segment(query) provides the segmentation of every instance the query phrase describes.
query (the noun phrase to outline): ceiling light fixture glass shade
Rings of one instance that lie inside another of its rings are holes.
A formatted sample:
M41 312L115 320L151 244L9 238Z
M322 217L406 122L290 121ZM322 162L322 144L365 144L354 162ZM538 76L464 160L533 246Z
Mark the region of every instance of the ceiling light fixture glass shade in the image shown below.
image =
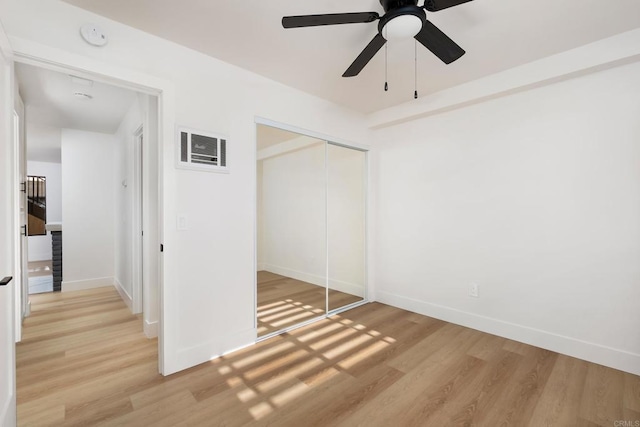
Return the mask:
M417 15L401 15L390 20L384 27L383 35L388 41L401 40L411 38L418 34L422 28L422 21Z

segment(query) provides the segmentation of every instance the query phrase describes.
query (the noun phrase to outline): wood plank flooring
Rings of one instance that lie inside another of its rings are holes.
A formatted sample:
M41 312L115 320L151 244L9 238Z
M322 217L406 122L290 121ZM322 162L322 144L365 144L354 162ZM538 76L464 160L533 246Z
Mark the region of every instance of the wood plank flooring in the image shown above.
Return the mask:
M258 336L263 336L276 331L284 329L314 318L326 312L326 292L324 288L308 283L266 271L257 271L257 302ZM329 294L329 311L363 300L356 296L330 289Z
M104 288L88 291L39 295L33 297L33 316L24 324L25 341L17 346L18 416L20 426L368 426L614 426L615 420L640 420L640 377L376 303L357 308L168 377L157 374L157 341L144 338L140 319L130 314L114 289Z

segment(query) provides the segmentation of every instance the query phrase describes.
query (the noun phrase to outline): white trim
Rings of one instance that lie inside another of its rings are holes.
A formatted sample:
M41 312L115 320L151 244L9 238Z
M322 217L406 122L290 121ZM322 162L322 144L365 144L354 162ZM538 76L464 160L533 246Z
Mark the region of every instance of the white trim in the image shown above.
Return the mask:
M277 128L302 135L307 136L328 142L346 147L363 151L367 151L371 148L367 145L354 143L353 142L330 136L322 133L294 126L264 118L259 116L254 116L255 123ZM257 148L257 134L256 136L256 150Z
M96 278L83 280L71 281L63 281L61 287L61 292L69 292L74 291L91 289L103 287L109 287L114 286L114 277L106 277L102 278Z
M50 46L46 46L36 42L12 35L8 35L14 54L14 61L67 74L71 73L75 76L151 95L158 95L168 90L173 91L173 84L163 79L106 62L102 62L64 50Z
M363 292L366 296L366 286L348 282L333 279L329 278L329 290L333 290L348 294L359 297L365 299L365 296L361 295Z
M3 73L3 77L0 81L0 91L3 95L0 100L6 113L0 116L0 233L3 237L0 241L0 275L15 275L14 258L20 249L15 247L14 240L10 238L18 227L14 222L14 215L13 192L19 187L12 172L16 166L12 155L13 139L13 126L10 113L14 108L14 90L12 73L13 67L13 55L12 48L0 21L0 67ZM6 334L6 341L0 342L0 369L7 373L7 382L0 384L0 425L9 427L16 425L15 336L15 288L12 284L0 290L3 306L0 311L3 321L0 326Z
M534 88L540 87L610 68L640 60L640 29L635 29L630 31L567 51L500 72L422 97L417 100L374 112L367 116L369 129L379 129L444 112L450 111Z
M15 312L14 310L15 319L14 323L15 331L14 336L16 344L22 340L23 303L23 290L25 285L24 280L26 273L23 268L23 258L24 254L23 245L23 239L27 239L22 232L22 217L21 213L22 203L22 192L17 189L22 179L21 173L24 167L20 154L21 148L20 132L21 120L16 108L16 99L10 111L12 131L12 146L13 162L14 166L13 171L13 181L14 185L13 194L13 211L15 228L13 232L14 244L17 253L14 258L14 272L13 280L15 303ZM15 74L12 66L11 79L11 91L14 91L16 83ZM25 234L28 234L27 225L25 222ZM28 282L26 285L28 290Z
M4 405L0 414L0 425L9 427L10 426L17 426L16 399L16 395L14 392Z
M113 285L118 292L120 296L127 306L132 313L132 314L136 314L133 311L132 307L133 303L132 298L116 277L114 281Z
M640 355L561 335L489 317L461 311L447 307L382 291L377 291L377 301L382 303L438 319L527 344L617 369L640 376Z
M166 171L171 155L165 151L165 146L173 143L176 103L174 84L170 81L141 72L77 54L17 37L10 36L8 39L13 49L15 60L20 62L117 86L158 97L157 147L158 151L157 165L158 169L157 181L158 185L158 207L157 211L158 229L147 230L149 234L155 233L158 243L165 243L165 232L164 210L173 207L173 195L170 190L173 186L173 175ZM160 252L156 249L151 252L157 259L159 271L158 279L154 286L158 286L158 313L159 317L158 340L158 364L160 374L167 375L177 371L176 366L175 342L170 341L173 337L165 336L167 317L175 321L179 315L169 302L174 291L164 279L171 274L164 264Z
M13 58L13 49L7 34L5 30L1 20L0 21L0 53L7 61L11 61Z
M267 263L258 264L258 271L265 271L301 281L324 288L327 282L325 277L273 265ZM360 295L366 287L353 283L333 279L329 278L328 282L329 286L328 290L334 290L360 297L364 299L364 296Z
M132 295L130 308L133 314L143 313L143 273L142 269L143 257L142 249L143 247L142 238L143 222L142 217L143 211L143 205L142 190L143 186L142 169L143 155L141 138L144 138L143 126L142 124L132 133L133 141L133 174L132 229L132 242L131 240L132 260Z
M148 320L144 320L143 324L144 332L145 336L150 339L154 338L158 336L158 330L159 322L157 321L149 322Z
M360 293L363 287L356 284L329 279L329 246L328 213L329 209L328 186L328 145L333 145L365 152L365 167L363 179L365 184L364 213L363 224L365 233L364 250L364 295L361 301L330 312L334 313L353 308L361 304L369 303L369 252L370 246L369 231L369 209L370 169L370 149L368 145L357 144L298 127L285 124L261 117L255 116L254 136L255 144L255 162L279 153L302 148L307 144L295 139L292 144L288 141L258 152L257 125L264 125L277 128L324 141L325 151L325 219L326 261L324 277L269 264L264 262L258 263L258 234L257 173L254 177L254 193L253 197L254 219L254 263L257 271L268 271L325 288L325 313L329 313L329 289L336 290L360 297ZM257 335L258 312L257 305L257 275L254 275L254 305L255 309L254 326ZM280 330L266 336L279 335L287 330ZM263 336L256 339L263 340ZM309 322L316 321L312 318ZM308 324L305 322L299 325ZM254 168L255 173L258 168Z

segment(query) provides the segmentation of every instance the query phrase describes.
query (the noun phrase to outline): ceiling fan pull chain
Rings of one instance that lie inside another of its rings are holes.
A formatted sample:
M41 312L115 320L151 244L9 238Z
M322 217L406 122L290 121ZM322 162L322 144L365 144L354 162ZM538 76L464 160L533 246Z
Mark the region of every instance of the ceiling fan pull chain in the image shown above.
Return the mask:
M415 76L414 87L414 99L418 99L417 84L417 41L414 41L414 72Z
M388 91L388 44L385 44L385 83L384 88L385 92ZM386 32L387 34L386 28L384 29L385 33L385 39L386 37Z

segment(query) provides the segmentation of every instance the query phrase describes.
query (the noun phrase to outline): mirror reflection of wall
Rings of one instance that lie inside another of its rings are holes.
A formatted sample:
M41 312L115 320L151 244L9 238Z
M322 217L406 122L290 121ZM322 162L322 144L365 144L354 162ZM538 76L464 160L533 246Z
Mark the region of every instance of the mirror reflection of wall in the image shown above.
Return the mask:
M264 336L324 315L329 311L362 301L365 297L365 212L366 152L330 144L325 141L264 125L257 125L257 308L258 336Z
M366 171L366 152L331 144L327 144L327 172L328 182L327 205L329 290L328 295L328 310L333 310L362 300L365 296L365 217L366 195L365 177Z
M326 198L325 145L324 141L277 129L258 125L258 268L257 311L259 336L290 327L324 314L326 310L326 217L325 202Z

